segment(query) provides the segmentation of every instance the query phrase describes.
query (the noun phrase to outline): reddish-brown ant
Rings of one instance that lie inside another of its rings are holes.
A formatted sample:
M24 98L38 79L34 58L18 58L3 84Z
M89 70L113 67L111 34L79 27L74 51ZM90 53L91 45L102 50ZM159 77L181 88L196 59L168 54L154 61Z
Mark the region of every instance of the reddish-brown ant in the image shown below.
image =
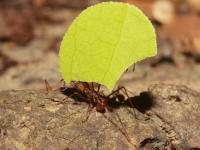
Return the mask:
M132 107L133 109L133 105L131 102L129 98L128 91L125 87L119 87L115 90L114 90L109 94L107 95L102 92L104 91L101 91L101 85L96 83L83 82L79 81L75 81L71 83L71 87L65 85L65 83L63 79L60 81L64 83L60 90L68 96L66 99L69 97L73 97L76 101L78 97L79 98L83 101L88 103L90 107L88 108L93 108L95 107L97 112L104 112L107 110L105 109L112 111L113 108L118 107L120 106L118 105L128 105ZM45 79L45 84L46 90L47 92L52 90L52 88L46 80ZM133 67L133 71L135 68L135 64ZM71 88L71 92L67 92L65 91L70 91ZM125 97L127 97L127 102ZM131 93L130 90L129 93Z
M111 110L111 107L108 105L113 102L112 99L115 102L120 102L117 104L121 104L125 103L125 95L129 101L129 97L126 87L119 87L115 90L110 93L109 95L105 95L101 90L100 92L101 86L102 85L95 83L95 84L97 87L97 89L95 89L94 83L83 82L79 81L74 81L76 82L72 82L71 87L75 89L76 90L72 93L67 94L68 97L74 97L75 95L81 97L82 97L83 101L87 102L94 107L95 107L98 112L105 112L106 109ZM52 90L52 88L47 81L46 79L45 82L45 87L47 92ZM61 80L60 81L64 83L62 87L59 89L62 91L64 91L69 88L68 87L67 88L63 79ZM135 69L135 63L132 68L132 71L136 70ZM131 106L133 105L129 102L129 106L130 104ZM127 69L125 72L126 72L129 70ZM122 95L120 92L120 91L123 93Z
M66 94L68 97L72 97L76 99L76 97L82 98L81 99L81 100L86 102L90 104L89 105L96 108L96 111L100 112L104 112L107 110L105 109L112 111L113 106L114 107L118 107L115 105L124 104L126 100L125 97L126 95L128 99L129 98L127 90L123 87L119 87L115 90L110 93L111 94L106 95L102 92L104 91L100 91L101 87L101 85L92 83L76 81L77 82L72 82L72 87L74 90L73 92ZM62 87L63 91L70 89L68 88L63 88ZM123 94L119 93L122 92ZM125 96L123 95L124 93L125 95Z

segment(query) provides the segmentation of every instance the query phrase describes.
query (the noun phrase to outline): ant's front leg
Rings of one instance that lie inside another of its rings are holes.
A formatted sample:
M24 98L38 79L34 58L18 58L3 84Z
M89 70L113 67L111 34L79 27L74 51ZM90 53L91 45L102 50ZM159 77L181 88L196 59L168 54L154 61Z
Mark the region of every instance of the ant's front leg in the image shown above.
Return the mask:
M47 93L50 91L54 90L53 89L50 85L48 81L45 79L44 84L45 82L45 88Z
M134 94L132 92L128 91L125 87L121 86L119 86L116 90L112 91L108 96L107 94L107 97L119 95L120 94L120 90L126 97L127 95L128 100L130 98L128 94L128 92Z
M134 108L135 108L133 103L132 102L130 97L128 93L132 93L130 94L135 95L130 91L128 91L125 87L121 86L122 87L118 87L118 89L114 91L110 94L109 95L109 96L113 95L117 95L117 93L119 98L120 93L119 95L120 92L126 96L127 98L127 102L126 99L124 97L119 99L121 102L122 100L124 104L125 103L132 108L133 108L133 112L132 113L129 109L129 111L133 117L137 118L137 116ZM128 105L127 103L128 101Z
M118 93L119 93L119 89L120 91L119 87L118 89L114 90L108 95L106 96L108 97L112 96Z
M132 102L131 103L131 99L128 93L128 92L134 94L132 92L127 90L126 88L122 86L123 87L119 87L119 91L120 91L127 96L127 99L132 108L134 108L134 106Z
M125 94L126 94L127 98L128 104L132 109L133 107L132 111L133 109L133 112L129 111L133 117L137 118L136 119L144 121L148 119L148 118L143 119L139 119L137 116L135 109L134 110L135 107L132 101L131 100L131 99L128 94L128 92L134 94L132 92L128 91L125 87L121 87L122 92Z
M87 122L91 114L94 107L91 103L89 103L87 112L86 117L82 122L84 123Z

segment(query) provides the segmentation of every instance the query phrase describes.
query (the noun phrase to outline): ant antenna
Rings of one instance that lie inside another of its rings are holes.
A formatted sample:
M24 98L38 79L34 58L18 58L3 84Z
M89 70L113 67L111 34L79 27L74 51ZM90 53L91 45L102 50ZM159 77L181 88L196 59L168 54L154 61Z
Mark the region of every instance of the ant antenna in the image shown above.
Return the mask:
M45 81L45 88L47 92L52 91L52 88L47 80L45 79L44 83Z
M98 84L97 90L98 94L100 92L101 84Z

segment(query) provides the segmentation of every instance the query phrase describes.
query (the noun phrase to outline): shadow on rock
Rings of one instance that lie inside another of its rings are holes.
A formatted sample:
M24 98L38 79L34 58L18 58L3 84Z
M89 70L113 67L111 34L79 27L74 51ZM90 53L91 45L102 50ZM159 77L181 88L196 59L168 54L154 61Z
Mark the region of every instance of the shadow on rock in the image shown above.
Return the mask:
M65 89L61 89L61 91L64 95L73 99L77 102L84 102L88 103L88 101L86 101L87 97L87 95L85 95L85 94L78 91L77 89L73 88L67 88Z
M125 107L134 108L138 110L139 112L144 113L146 111L151 109L155 103L153 100L152 96L147 92L143 92L138 96L131 97L129 98L124 98L126 97L122 94L118 93L118 94L111 97L106 96L101 93L98 95L106 101L109 108L109 110L121 108L119 107ZM88 96L84 93L81 92L74 88L66 88L68 89L61 90L63 94L75 100L75 102L83 102L88 103L88 104L92 102Z
M132 105L133 103L134 108L135 108L139 111L143 113L147 112L146 111L151 109L155 104L155 103L152 96L147 92L143 92L138 96L137 96L130 98L131 100Z

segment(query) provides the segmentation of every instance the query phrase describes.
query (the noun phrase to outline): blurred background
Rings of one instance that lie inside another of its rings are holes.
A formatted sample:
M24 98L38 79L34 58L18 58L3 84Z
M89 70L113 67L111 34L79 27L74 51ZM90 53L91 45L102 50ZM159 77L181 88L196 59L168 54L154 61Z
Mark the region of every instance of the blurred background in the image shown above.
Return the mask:
M17 89L44 89L44 80L46 80L54 87L59 86L59 82L61 78L58 68L58 53L60 43L65 32L73 20L81 11L89 6L104 1L102 0L0 0L0 90ZM159 83L165 83L181 85L186 85L192 89L200 91L200 0L122 0L120 1L136 5L150 18L156 29L158 45L158 56L136 64L135 72L129 71L123 75L118 84L123 85L132 91L137 93L147 89L150 84Z

